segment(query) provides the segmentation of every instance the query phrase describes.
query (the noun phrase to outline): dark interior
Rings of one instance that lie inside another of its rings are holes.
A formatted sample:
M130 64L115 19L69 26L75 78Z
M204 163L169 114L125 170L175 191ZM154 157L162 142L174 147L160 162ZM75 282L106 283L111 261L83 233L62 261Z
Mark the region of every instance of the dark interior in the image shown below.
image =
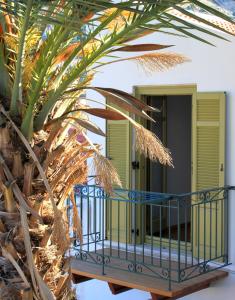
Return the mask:
M149 122L147 125L148 129L155 133L161 140L166 147L170 150L173 159L174 167L165 167L157 162L146 161L147 172L146 185L147 190L154 192L176 194L187 193L191 193L191 141L192 105L191 96L155 96L147 97L148 104L159 109L161 112L154 112L151 116L155 119L156 123ZM165 238L169 238L169 224L171 228L171 239L177 239L178 222L176 209L171 211L171 221L169 222L167 208L162 208L160 213L160 207L154 207L150 214L150 208L147 209L147 225L146 223L147 234L150 234L150 227L155 236L161 236ZM190 208L181 215L180 220L181 240L185 240L190 241Z

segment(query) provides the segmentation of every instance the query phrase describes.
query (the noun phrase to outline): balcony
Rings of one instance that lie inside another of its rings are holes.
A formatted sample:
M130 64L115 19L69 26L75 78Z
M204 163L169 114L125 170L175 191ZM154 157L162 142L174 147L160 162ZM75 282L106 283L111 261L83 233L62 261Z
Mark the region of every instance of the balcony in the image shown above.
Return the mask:
M220 269L228 265L228 198L231 187L216 188L188 194L175 195L119 189L114 190L113 195L106 195L103 189L97 186L75 186L75 198L82 224L83 240L79 240L75 232L71 231L71 236L73 240L71 266L74 282L79 283L93 278L102 280L108 283L112 293L116 294L134 288L150 292L152 299L176 299L208 287L214 281L227 276L227 272ZM69 200L68 203L68 211L70 223L73 217Z

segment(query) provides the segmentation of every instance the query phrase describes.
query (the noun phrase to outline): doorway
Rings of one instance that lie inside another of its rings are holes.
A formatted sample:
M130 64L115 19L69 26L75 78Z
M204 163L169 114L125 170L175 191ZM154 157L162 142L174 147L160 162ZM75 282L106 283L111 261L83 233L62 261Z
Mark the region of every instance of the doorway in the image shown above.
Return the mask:
M171 194L191 193L191 182L192 140L192 95L160 95L158 96L147 96L146 101L149 105L158 108L160 112L151 112L151 116L157 123L149 122L146 123L146 127L158 136L163 143L171 152L175 168L162 166L159 162L153 162L146 158L146 168L145 185L147 191ZM150 213L150 207L146 211L146 236L150 235L150 231L156 237L169 238L169 223L167 209L162 210L162 206L155 207ZM184 211L180 220L180 233L181 241L190 242L191 222L191 211L190 207ZM178 223L177 211L172 208L170 225L171 239L177 239L178 231Z
M224 92L198 92L195 84L188 85L134 86L134 97L151 102L162 109L161 113L154 116L159 124L158 130L160 138L170 139L169 134L178 139L177 134L181 134L182 129L188 129L189 138L183 138L178 143L181 147L178 152L168 140L168 146L171 150L174 159L175 169L166 168L155 165L155 179L159 171L158 180L152 181L146 179L151 177L149 169L153 168L145 158L131 146L135 144L135 134L127 120L116 122L111 120L107 121L107 156L112 158L112 162L121 176L123 186L129 190L145 191L149 189L162 192L173 192L184 193L188 191L194 193L188 195L189 203L195 206L201 198L197 191L213 188L223 187L225 183L225 136L226 96ZM149 236L150 223L146 221L149 214L145 209L135 211L131 208L125 217L126 221L122 222L124 230L119 237L125 239L127 231L130 241L135 238L138 243L145 243L158 246L161 242L160 217L162 211L152 211L154 219L152 229L155 229L153 241ZM206 244L209 250L210 242L220 245L220 240L216 241L214 236L210 240L210 222L201 223L196 216L199 212L187 210L184 204L180 200L181 206L180 218L183 234L178 229L182 243L187 244L188 249L192 248L195 253L202 251L203 236L200 232L206 232ZM162 232L166 237L166 231L175 233L170 237L175 247L177 247L175 232L172 223L167 227L168 221L172 219L175 223L176 213L170 210L170 218L166 209L162 224ZM192 111L186 115L191 116L192 123L186 126L184 117L184 125L178 128L176 122L177 118L176 111L180 111L182 116L185 105L178 104L189 100L188 112ZM213 224L218 223L218 230L222 231L219 219L216 219L215 214L210 215L210 209L205 213ZM179 165L178 153L183 157L187 171L182 172L184 167ZM221 215L220 219L224 219L223 207L217 207L216 214ZM174 110L169 108L171 100L178 103ZM116 217L119 208L113 206L113 212ZM118 219L112 230L118 232ZM187 219L184 223L188 226L183 226L182 215ZM169 240L169 235L165 240L166 248ZM136 222L131 221L136 212ZM188 159L186 154L181 152L187 149ZM163 105L163 98L165 98L165 111ZM151 124L142 123L145 127ZM190 146L191 148L191 162L190 159ZM172 113L174 118L169 118ZM182 146L187 141L186 147ZM189 129L191 126L191 134Z

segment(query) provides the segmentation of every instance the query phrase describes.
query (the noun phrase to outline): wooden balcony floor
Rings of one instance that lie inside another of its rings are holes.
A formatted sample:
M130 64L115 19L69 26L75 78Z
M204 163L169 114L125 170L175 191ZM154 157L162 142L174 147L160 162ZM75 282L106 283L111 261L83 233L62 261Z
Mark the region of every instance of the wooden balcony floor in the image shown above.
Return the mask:
M88 262L73 258L71 260L71 269L74 283L78 283L92 279L98 279L107 282L113 294L117 294L125 291L129 289L139 289L150 293L153 300L173 299L177 299L198 291L209 287L211 283L227 276L227 272L219 270L214 270L210 272L188 280L180 283L176 283L172 282L171 290L168 289L168 281L160 278L147 276L137 273L111 268L117 266L126 269L128 262L113 257L109 263L110 267L105 266L105 275L102 275L102 265ZM119 251L119 256L124 258L127 253L123 251ZM144 258L146 264L151 259L148 255ZM95 253L91 251L90 255L102 254L100 250ZM128 253L128 259L133 260L133 254ZM106 255L110 254L110 249L105 249L105 253ZM137 260L143 259L143 257L137 254ZM153 262L157 266L157 258L156 257ZM112 249L112 255L115 256L115 250ZM177 263L172 260L172 267ZM168 264L168 260L162 263ZM158 271L160 271L160 267L158 267Z

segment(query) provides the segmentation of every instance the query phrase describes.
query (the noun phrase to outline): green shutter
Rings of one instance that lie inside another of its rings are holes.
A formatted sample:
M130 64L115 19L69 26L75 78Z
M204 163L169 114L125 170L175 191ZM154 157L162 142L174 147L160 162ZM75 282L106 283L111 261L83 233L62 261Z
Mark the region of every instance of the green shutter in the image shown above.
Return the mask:
M193 103L193 118L192 125L193 129L192 140L193 145L192 176L192 191L198 191L211 188L224 186L224 174L225 152L225 93L198 93ZM218 254L218 248L222 253L221 236L216 233L222 231L223 208L220 200L218 203L196 205L202 200L195 197L191 200L196 204L192 209L193 223L193 248L194 256L206 257L209 258L209 243L211 244L212 250L212 255ZM206 208L206 212L204 215L204 208Z
M107 155L113 164L117 171L120 177L122 184L123 188L130 188L130 127L129 122L124 120L125 121L107 121Z
M130 163L131 148L130 141L130 125L128 121L122 120L124 121L107 121L107 142L106 149L107 155L116 169L119 175L124 189L130 189ZM107 218L106 222L107 226L107 234L109 238L116 242L120 242L129 243L131 234L131 208L129 203L121 202L115 200L115 195L111 201L112 196L107 202ZM119 196L117 198L128 199L128 192L124 191L125 192L118 192Z

